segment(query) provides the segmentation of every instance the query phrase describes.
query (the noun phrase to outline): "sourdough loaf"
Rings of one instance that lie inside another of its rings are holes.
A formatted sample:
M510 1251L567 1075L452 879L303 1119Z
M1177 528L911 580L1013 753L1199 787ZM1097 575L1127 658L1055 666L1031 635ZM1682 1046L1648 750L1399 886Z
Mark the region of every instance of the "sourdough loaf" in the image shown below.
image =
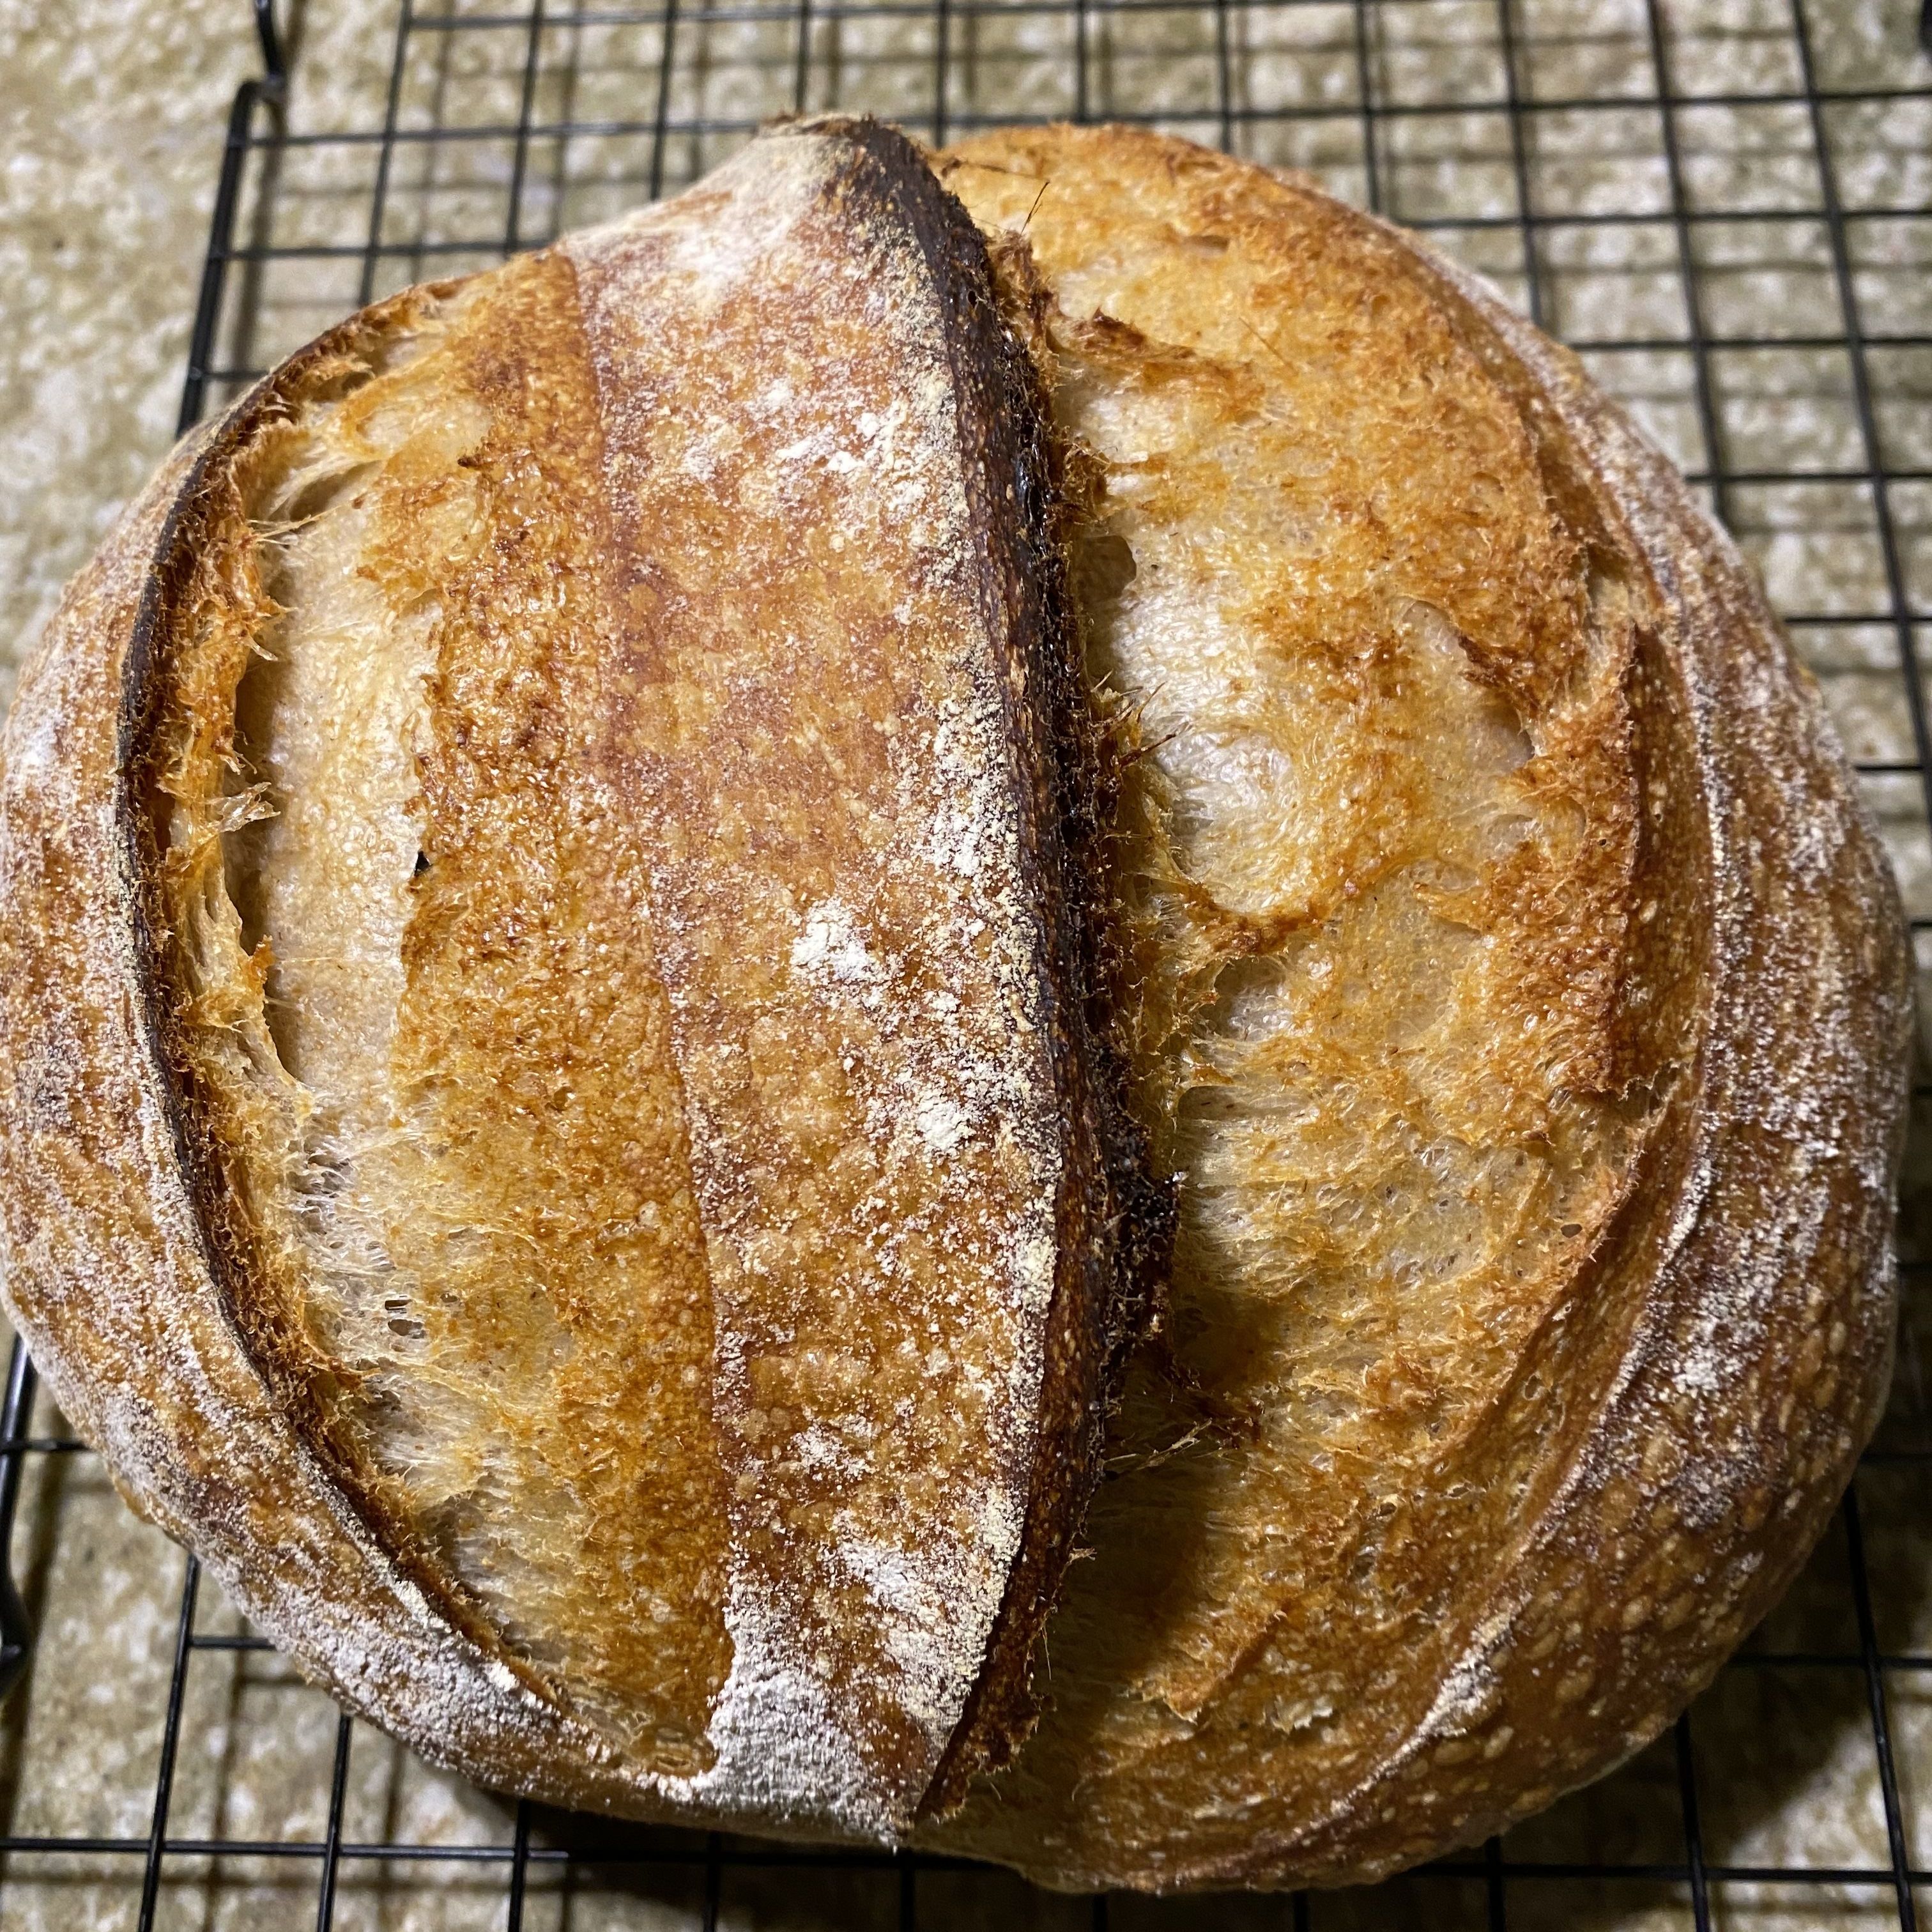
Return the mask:
M1883 1397L1894 1321L1891 1194L1904 1118L1908 984L1897 893L1819 703L1732 547L1576 362L1441 258L1307 186L1151 134L1063 128L985 135L940 157L940 174L988 232L1089 488L1077 561L1093 680L1116 693L1143 746L1120 818L1119 918L1136 963L1138 1103L1182 1179L1180 1233L1161 1334L1135 1362L1086 1540L1049 1634L1052 1705L1019 1763L927 1837L1064 1887L1266 1885L1364 1880L1489 1834L1646 1744L1772 1603L1822 1530Z
M870 123L777 130L680 200L468 281L415 290L358 316L296 357L179 451L70 591L20 692L0 780L0 1195L8 1304L58 1399L136 1504L201 1554L241 1607L358 1712L474 1779L567 1804L819 1832L891 1835L1003 1754L1028 1718L1030 1660L1094 1477L1108 1367L1127 1325L1127 1273L1162 1222L1107 1052L1090 907L1095 752L1052 528L1050 458L1031 364L1000 319L978 235L904 139Z
M0 1220L8 1300L62 1402L136 1504L202 1553L244 1609L358 1710L481 1780L573 1804L822 1836L922 1839L1068 1886L1268 1885L1369 1877L1488 1832L1636 1749L1707 1678L1814 1540L1876 1412L1893 1320L1889 1221L1908 1008L1897 898L1816 701L1730 545L1570 359L1414 242L1298 184L1154 135L1060 128L982 136L938 164L991 245L897 136L836 121L770 134L690 195L472 281L411 292L334 332L182 449L70 592L8 725L0 786ZM1172 1280L1106 1436L1108 1472L1050 1625L1132 1301L1164 1233L1142 1147L1182 1182ZM1037 1655L1051 1703L1011 1767Z

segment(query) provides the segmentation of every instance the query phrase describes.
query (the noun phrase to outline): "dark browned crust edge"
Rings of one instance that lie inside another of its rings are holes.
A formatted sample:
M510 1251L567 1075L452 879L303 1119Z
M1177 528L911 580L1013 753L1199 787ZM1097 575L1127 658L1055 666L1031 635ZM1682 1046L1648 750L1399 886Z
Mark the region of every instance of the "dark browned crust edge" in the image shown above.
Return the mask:
M1003 316L986 243L962 203L941 185L920 148L896 130L868 118L788 124L845 140L862 158L850 182L910 231L937 291L953 382L970 521L978 540L974 584L995 652L1004 658L1003 706L1011 745L1023 875L1042 915L1046 982L1040 989L1040 1015L1054 1070L1065 1162L1056 1206L1057 1262L1024 1530L980 1672L917 1811L924 1819L954 1808L976 1774L1008 1762L1037 1718L1033 1664L1102 1468L1106 1426L1126 1357L1172 1245L1174 1209L1172 1188L1154 1174L1148 1140L1128 1108L1128 1068L1117 1047L1102 946L1105 884L1102 730L1088 699L1066 562L1068 502L1038 371Z
M348 1508L395 1568L455 1630L548 1702L559 1702L556 1688L508 1649L464 1592L386 1502L375 1478L333 1425L304 1343L268 1313L269 1298L252 1291L252 1239L242 1221L228 1166L185 1036L176 942L162 891L166 802L159 784L160 731L175 664L172 650L203 555L228 507L221 499L236 488L230 468L266 425L284 416L413 313L455 293L460 280L417 285L351 316L258 382L215 425L166 512L124 659L118 720L114 816L130 897L141 997L136 1019L150 1054L180 1173L194 1210L194 1232L225 1318L298 1440L333 1480Z

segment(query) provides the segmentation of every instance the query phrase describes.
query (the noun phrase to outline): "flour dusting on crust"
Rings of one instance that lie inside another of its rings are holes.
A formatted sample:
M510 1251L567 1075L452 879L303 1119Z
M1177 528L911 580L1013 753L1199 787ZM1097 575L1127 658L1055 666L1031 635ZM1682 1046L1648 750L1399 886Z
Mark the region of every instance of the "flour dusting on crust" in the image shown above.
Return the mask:
M696 1802L794 1778L792 1808L877 1835L905 1820L965 1712L1020 1549L1050 1312L1033 1257L1054 1246L1064 1165L1047 1028L1046 936L1028 884L998 648L980 598L959 414L937 292L902 241L841 253L824 236L845 219L840 145L807 130L760 143L686 198L572 241L604 394L612 499L638 553L698 560L659 568L626 682L638 694L607 760L610 784L656 839L651 915L677 1024L720 1336L716 1405L732 1478L734 1666L712 1724L716 1766L677 1791ZM729 503L738 548L721 572L682 531ZM732 372L691 377L700 340ZM842 1151L834 1164L811 1152L830 1131Z

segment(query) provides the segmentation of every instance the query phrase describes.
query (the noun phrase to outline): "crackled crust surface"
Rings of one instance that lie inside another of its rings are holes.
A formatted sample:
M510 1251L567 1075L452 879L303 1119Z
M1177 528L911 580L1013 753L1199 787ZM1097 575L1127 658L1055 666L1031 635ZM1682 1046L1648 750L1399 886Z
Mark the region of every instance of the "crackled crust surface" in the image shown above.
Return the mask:
M1094 676L1118 689L1145 747L1123 808L1122 914L1142 972L1137 1058L1143 1114L1183 1169L1180 1236L1163 1334L1136 1364L1079 1564L1050 1630L1053 1703L1020 1762L930 1837L1059 1886L1174 1888L1365 1880L1486 1834L1616 1762L1654 1736L1774 1600L1820 1533L1882 1398L1894 1323L1890 1193L1902 1126L1908 992L1897 895L1816 698L1730 545L1568 356L1412 241L1304 186L1162 136L1058 128L977 137L938 164L992 238L1055 389L1055 416L1096 475L1078 563Z
M410 292L325 338L174 459L68 597L13 715L0 806L9 951L30 1000L1 1000L8 1298L59 1396L136 1502L198 1550L274 1637L377 1722L476 1778L568 1804L802 1830L890 1834L1010 1744L1028 1714L1027 1666L1094 1469L1103 1382L1124 1320L1124 1228L1158 1227L1100 1040L1079 812L1094 756L1057 567L1029 510L1051 486L1031 367L1001 326L973 229L899 136L832 122L770 135L689 196L469 283Z

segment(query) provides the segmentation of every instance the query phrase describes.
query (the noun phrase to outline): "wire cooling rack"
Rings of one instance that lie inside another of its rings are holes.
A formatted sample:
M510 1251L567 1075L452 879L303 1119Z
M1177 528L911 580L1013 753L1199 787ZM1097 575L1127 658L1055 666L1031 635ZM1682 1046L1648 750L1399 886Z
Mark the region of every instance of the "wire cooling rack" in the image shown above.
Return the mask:
M1676 456L1756 562L1837 717L1901 876L1922 963L1932 962L1932 758L1917 654L1932 601L1932 70L1896 0L663 0L636 8L403 0L382 63L340 20L316 106L267 0L254 0L264 72L238 92L229 122L182 411L184 428L355 305L414 280L474 269L694 178L776 112L870 109L938 139L982 124L1056 116L1146 122L1322 176L1340 194L1427 232L1570 343ZM422 1766L302 1682L172 1546L127 1514L14 1350L0 1413L0 1925L650 1928L1352 1927L1911 1928L1932 1899L1932 1498L1924 1202L1928 1133L1910 1156L1901 1229L1906 1309L1893 1405L1830 1535L1788 1600L1672 1732L1620 1773L1482 1849L1370 1892L1188 1901L1055 1898L956 1861L793 1851L707 1835L614 1826L493 1798ZM302 38L328 38L319 0Z

